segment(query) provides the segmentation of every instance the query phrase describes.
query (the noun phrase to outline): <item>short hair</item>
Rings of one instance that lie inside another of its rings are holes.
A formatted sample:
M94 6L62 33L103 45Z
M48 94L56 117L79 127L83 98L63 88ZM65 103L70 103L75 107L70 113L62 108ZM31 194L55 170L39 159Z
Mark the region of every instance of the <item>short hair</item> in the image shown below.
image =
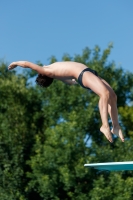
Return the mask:
M51 78L45 75L39 74L38 75L36 79L36 83L40 86L43 87L47 87L51 85L53 81L53 78Z

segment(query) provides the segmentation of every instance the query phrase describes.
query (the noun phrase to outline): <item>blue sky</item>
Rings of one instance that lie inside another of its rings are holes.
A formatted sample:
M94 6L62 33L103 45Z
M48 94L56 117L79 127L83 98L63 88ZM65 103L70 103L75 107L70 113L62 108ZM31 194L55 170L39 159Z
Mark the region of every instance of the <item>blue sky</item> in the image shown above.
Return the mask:
M25 60L33 62L40 61L44 64L49 64L49 58L53 55L59 60L61 60L63 55L67 52L72 57L76 54L82 54L82 50L86 47L93 49L97 45L101 48L101 52L106 48L110 42L113 42L114 47L108 59L109 62L113 60L119 68L120 65L126 70L133 72L133 0L54 0L29 0L25 1L19 0L5 0L0 2L0 59L1 59L8 63L19 60Z

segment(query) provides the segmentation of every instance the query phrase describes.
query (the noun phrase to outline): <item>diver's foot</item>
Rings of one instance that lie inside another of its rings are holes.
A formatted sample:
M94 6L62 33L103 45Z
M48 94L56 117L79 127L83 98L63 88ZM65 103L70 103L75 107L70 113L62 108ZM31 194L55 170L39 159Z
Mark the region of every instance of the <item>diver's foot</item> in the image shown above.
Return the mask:
M109 140L112 144L113 141L111 132L109 127L106 127L102 125L100 129L100 131L104 134L108 141Z
M124 141L124 137L121 129L118 125L117 127L113 127L111 131L112 133L113 134L119 137L122 141L123 143Z

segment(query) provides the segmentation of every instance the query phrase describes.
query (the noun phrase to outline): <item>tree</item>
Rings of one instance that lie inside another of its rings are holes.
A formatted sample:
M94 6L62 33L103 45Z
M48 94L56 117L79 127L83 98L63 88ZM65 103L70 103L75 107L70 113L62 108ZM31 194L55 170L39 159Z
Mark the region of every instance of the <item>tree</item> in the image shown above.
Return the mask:
M7 199L25 199L25 195L24 188L27 183L26 172L29 168L26 164L26 160L30 158L30 156L35 139L35 134L39 134L41 127L40 121L44 119L43 115L39 112L41 108L41 100L37 92L34 88L27 84L27 78L22 75L16 75L15 72L8 72L6 63L1 63L0 72L1 76L0 77L0 121L0 161L1 159L0 166L0 199L6 200ZM38 124L40 125L38 129Z
M50 113L50 109L55 110L51 117L54 116L55 122L45 130L45 142L41 143L41 138L36 137L36 143L34 147L34 155L28 163L31 166L32 172L28 173L28 177L32 179L29 183L29 189L36 189L43 199L98 199L122 199L126 198L128 199L132 198L132 184L130 185L132 181L132 172L116 174L106 173L99 175L97 171L85 169L83 165L87 162L102 162L117 161L132 160L131 150L129 154L128 147L132 145L132 140L130 140L124 144L119 142L117 138L114 138L114 144L110 145L98 130L100 126L100 119L97 105L98 97L78 86L76 87L69 87L59 82L55 82L48 90L49 98L48 102L56 102L54 103L50 103L50 107L44 108ZM132 93L131 89L133 83L132 74L124 71L122 68L116 68L114 62L107 64L107 58L110 53L111 47L105 50L101 56L99 47L95 47L92 59L90 59L92 51L87 48L84 50L82 55L76 55L73 59L68 55L63 55L63 60L72 60L83 63L98 71L100 76L107 80L117 92L118 100L118 106L121 112L122 107L128 106L127 101L131 101L132 97ZM116 191L115 188L117 176L119 181L118 185L120 190ZM129 191L128 196L126 191L121 195L118 193L123 191L123 186L126 184L125 190ZM125 130L125 125L122 117L120 114L122 128ZM92 143L89 147L87 141L91 139ZM43 90L43 96L47 96L45 92ZM126 133L125 137L129 138L128 134ZM128 155L124 155L126 151ZM98 186L101 190L97 190ZM56 115L58 111L58 118Z
M101 53L100 49L97 45L92 51L88 48L84 49L82 55L76 55L72 58L69 54L65 54L61 60L72 60L83 63L92 68L98 71L99 75L109 82L116 92L118 97L118 105L120 121L126 136L127 141L123 144L115 137L112 146L100 132L99 129L101 122L97 104L99 99L94 93L84 89L78 85L74 86L69 86L55 80L53 84L48 89L43 89L30 83L31 78L35 78L36 74L27 70L26 73L19 75L14 72L7 72L7 64L1 64L0 71L1 76L0 79L0 118L1 122L0 129L0 154L2 162L0 164L0 198L4 200L8 199L13 200L18 199L23 200L27 199L64 200L82 200L94 200L104 200L108 199L115 200L132 199L133 188L132 190L133 175L131 171L127 172L115 172L110 173L106 172L99 173L98 171L85 168L84 164L88 162L98 162L119 161L132 160L132 128L131 124L133 120L132 113L132 107L130 103L133 99L133 93L132 88L133 82L132 73L126 72L121 68L117 68L114 62L108 62L108 57L112 47L111 45ZM51 63L57 60L53 55L50 60Z

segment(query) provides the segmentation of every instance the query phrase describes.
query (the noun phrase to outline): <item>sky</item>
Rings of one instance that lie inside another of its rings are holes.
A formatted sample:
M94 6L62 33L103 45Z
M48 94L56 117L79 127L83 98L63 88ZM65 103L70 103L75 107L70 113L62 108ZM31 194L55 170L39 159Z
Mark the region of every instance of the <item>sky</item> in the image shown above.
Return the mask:
M54 55L58 61L62 61L62 56L66 53L73 57L78 54L82 54L83 49L87 47L93 50L96 45L100 46L101 52L108 47L109 43L113 42L113 48L108 60L109 62L114 61L117 67L121 67L125 70L133 72L133 0L26 0L5 0L0 2L0 60L1 60L9 64L14 61L25 60L36 63L38 61L46 65L49 64L49 58Z

